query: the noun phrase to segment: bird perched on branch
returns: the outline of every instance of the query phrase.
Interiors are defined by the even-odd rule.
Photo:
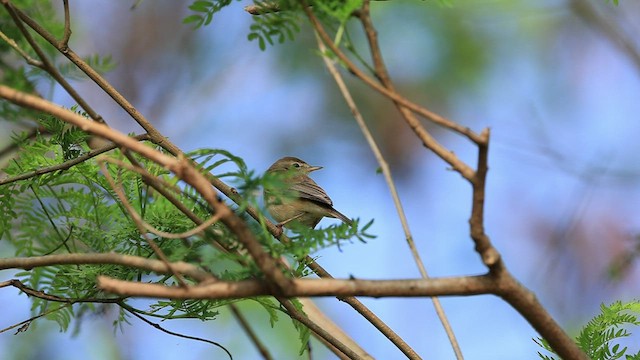
[[[323,217],[330,217],[339,219],[348,224],[352,224],[351,220],[334,208],[332,201],[323,189],[319,186],[307,175],[312,172],[323,168],[319,166],[312,166],[300,159],[293,157],[284,157],[277,161],[267,170],[267,174],[277,176],[283,184],[264,188],[264,196],[267,210],[278,223],[276,226],[280,227],[285,226],[291,222],[296,222],[314,229]]]

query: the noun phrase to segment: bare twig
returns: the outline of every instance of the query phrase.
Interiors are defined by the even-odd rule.
[[[26,320],[8,327],[3,329],[0,329],[0,333],[3,333],[7,331],[15,328],[20,327],[17,332],[17,333],[25,331],[28,327],[33,321],[68,307],[72,305],[71,303],[67,303],[55,308],[53,308],[40,314],[34,316]]]
[[[469,220],[471,236],[475,243],[476,251],[480,254],[484,264],[493,272],[501,269],[504,265],[501,260],[500,254],[493,246],[484,229],[484,211],[485,189],[486,177],[488,169],[488,161],[489,129],[485,129],[480,135],[484,140],[478,146],[478,162],[476,175],[472,184],[473,188],[472,205],[472,212]]]
[[[23,14],[20,10],[16,9],[9,1],[2,2],[12,18],[14,22],[25,38],[41,60],[42,64],[41,68],[51,75],[65,90],[92,119],[99,122],[104,123],[104,119],[91,107],[59,72],[54,64],[50,61],[45,53],[27,30],[20,18]],[[54,46],[59,46],[59,44],[55,44]]]
[[[361,70],[338,48],[327,33],[323,26],[307,5],[305,1],[301,0],[303,10],[306,14],[315,30],[316,30],[324,43],[345,65],[347,69],[369,86],[375,90],[431,121],[445,128],[460,134],[466,137],[474,143],[478,141],[478,136],[470,129],[430,111],[408,100],[393,90],[388,89],[371,78]],[[466,178],[472,170],[457,158],[448,156],[444,153],[437,152],[436,154],[452,165],[457,170]],[[427,132],[420,131],[422,124],[412,124],[412,129],[424,143],[434,141]]]
[[[7,36],[4,32],[0,31],[0,39],[4,40],[4,41],[24,58],[27,64],[40,68],[44,66],[42,62],[33,58],[28,54],[23,49],[19,47],[15,41]]]
[[[419,254],[415,248],[403,208],[390,172],[390,169],[374,139],[341,76],[334,64],[328,57],[323,56],[324,62],[337,84],[354,117],[377,160],[382,169],[386,181],[390,191],[404,230],[407,241],[410,243],[411,251],[423,277],[428,278],[427,273]],[[389,337],[408,358],[413,359],[420,359],[419,355],[405,342],[399,337]],[[326,47],[316,35],[320,52],[324,54],[326,51]]]
[[[273,358],[269,351],[266,347],[258,337],[251,327],[251,326],[244,316],[235,304],[231,304],[229,307],[232,313],[242,328],[247,334],[251,340],[255,345],[260,353],[263,359],[268,360],[272,360]]]
[[[15,279],[11,279],[6,281],[0,282],[0,288],[10,286],[15,287],[29,296],[39,298],[44,300],[56,302],[71,303],[89,303],[87,302],[96,303],[117,303],[121,298],[66,298],[48,294],[42,291],[31,288],[25,285],[19,280]]]
[[[6,2],[5,6],[15,13],[20,19],[65,56],[73,63],[101,88],[124,110],[147,132],[153,142],[161,146],[174,155],[181,154],[179,148],[170,142],[156,129],[151,124],[134,106],[96,71],[71,49],[67,45],[63,46],[54,36],[23,12],[15,7],[10,3]]]
[[[363,5],[360,10],[359,14],[359,18],[368,41],[376,75],[384,87],[390,90],[395,91],[393,83],[389,75],[382,56],[377,38],[377,33],[370,17],[370,0],[364,0]],[[407,243],[423,278],[429,277],[425,266],[422,261],[408,226],[408,222],[404,213],[387,164],[378,150],[376,157],[378,157],[383,170],[388,172],[388,183],[404,230]],[[447,335],[457,359],[463,359],[463,355],[457,339],[443,308],[438,298],[432,297],[433,305]],[[398,102],[394,102],[402,116],[412,129],[419,123],[412,112]],[[439,144],[430,142],[427,146],[436,153],[440,151]],[[417,132],[429,133],[424,129],[420,130],[416,129]],[[359,120],[363,125],[366,126],[363,120]]]
[[[231,354],[224,346],[217,342],[202,338],[186,335],[168,330],[164,328],[158,324],[147,319],[141,315],[137,313],[134,309],[125,303],[121,301],[117,304],[123,309],[147,324],[161,331],[170,335],[182,338],[208,343],[213,345],[221,349],[226,352],[230,359],[234,359]]]
[[[285,307],[289,316],[293,319],[303,324],[321,338],[326,340],[333,346],[328,348],[334,350],[336,349],[344,354],[350,359],[374,359],[365,353],[360,353],[344,344],[341,340],[337,338],[326,330],[310,320],[303,312],[299,311],[291,301],[283,297],[277,296],[278,301]],[[332,347],[336,348],[332,349]]]
[[[70,16],[69,5],[68,0],[63,0],[64,16],[64,28],[63,37],[60,42],[60,46],[63,50],[67,48],[68,48],[68,43],[72,32],[70,26]]]

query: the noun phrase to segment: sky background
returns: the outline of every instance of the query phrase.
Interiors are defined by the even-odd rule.
[[[573,333],[597,313],[601,303],[638,298],[640,269],[634,262],[615,280],[608,275],[609,267],[638,242],[640,199],[640,65],[568,1],[499,1],[457,2],[446,8],[433,1],[374,2],[371,7],[386,63],[399,91],[426,107],[477,131],[492,128],[486,198],[486,230],[513,275],[533,292],[564,328]],[[376,221],[369,231],[378,237],[365,244],[358,242],[318,252],[318,262],[335,276],[369,279],[419,278],[386,186],[374,158],[316,51],[314,39],[305,22],[295,40],[260,51],[256,42],[247,42],[251,17],[241,9],[249,2],[236,2],[215,16],[211,25],[195,31],[180,22],[190,14],[184,2],[144,1],[131,11],[132,1],[71,2],[72,30],[71,46],[78,54],[111,54],[118,67],[106,76],[159,130],[185,151],[220,147],[244,158],[248,166],[260,173],[281,156],[293,155],[325,168],[312,176],[332,197],[335,207],[347,216]],[[392,169],[415,241],[431,277],[479,274],[485,271],[469,237],[471,186],[419,143],[389,102],[344,74]],[[9,349],[15,359],[169,359],[226,358],[219,348],[167,335],[135,319],[121,331],[112,329],[116,308],[106,308],[103,315],[89,315],[78,325],[78,334],[57,332],[57,325],[40,320],[32,330],[21,335],[0,334],[0,349]],[[512,308],[495,296],[440,298],[466,359],[537,359],[536,333]],[[450,359],[454,356],[429,299],[362,299],[366,304],[425,358]],[[170,330],[219,341],[239,359],[256,359],[259,355],[225,309],[215,321],[167,321],[161,325]],[[400,352],[347,305],[331,298],[316,299],[321,308],[377,359],[401,358]],[[252,303],[242,304],[277,359],[296,359],[296,347],[285,343],[297,338],[289,321],[284,319],[271,331],[266,314]],[[623,2],[617,7],[602,1],[588,1],[601,17],[632,39],[640,31],[639,3]],[[130,119],[90,82],[74,83],[111,126],[125,132],[139,132]],[[4,288],[0,298],[1,328],[30,317],[29,302],[14,289]],[[476,149],[466,140],[424,122],[438,140],[475,168]],[[73,103],[57,88],[50,93],[56,102],[69,106]],[[334,358],[316,343],[313,359]],[[350,26],[356,44],[362,45],[358,26]],[[626,342],[637,353],[640,333]],[[11,256],[10,248],[0,243],[1,256]],[[13,272],[0,272],[0,280],[11,278]],[[326,226],[335,220],[326,218],[319,226]],[[277,336],[285,330],[292,336]]]

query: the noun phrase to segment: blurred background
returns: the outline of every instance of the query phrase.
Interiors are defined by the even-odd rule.
[[[640,56],[640,2],[574,1],[493,1],[439,3],[435,1],[374,2],[371,7],[386,63],[399,91],[414,101],[478,132],[487,126],[492,130],[486,200],[486,230],[512,273],[534,293],[564,328],[573,334],[599,311],[599,304],[640,298],[640,269],[632,254],[640,245]],[[313,177],[330,194],[337,209],[349,216],[376,220],[370,231],[378,236],[366,244],[356,242],[318,252],[318,262],[336,277],[386,279],[419,278],[383,177],[376,173],[377,163],[316,51],[314,38],[306,22],[294,41],[259,50],[257,43],[246,41],[252,17],[242,10],[250,1],[235,2],[214,17],[211,25],[196,31],[180,22],[189,15],[188,2],[156,1],[121,1],[71,1],[72,30],[71,47],[80,55],[111,54],[118,66],[106,78],[170,139],[186,151],[202,148],[223,148],[245,159],[249,167],[261,173],[275,160],[288,154],[325,167]],[[418,142],[390,102],[344,74],[365,117],[392,168],[413,235],[431,276],[476,275],[485,271],[469,237],[470,185]],[[39,320],[30,331],[13,336],[10,332],[0,334],[0,350],[12,359],[225,359],[225,353],[213,346],[167,335],[134,318],[120,329],[113,329],[117,309],[106,307],[76,323],[76,330],[61,334],[55,324]],[[467,359],[535,359],[539,349],[532,339],[538,335],[510,306],[494,296],[441,298],[463,352]],[[361,299],[426,359],[449,359],[455,357],[429,299]],[[236,359],[259,359],[258,353],[225,309],[216,321],[165,321],[162,326],[172,331],[215,340],[230,350]],[[316,299],[319,306],[377,359],[403,358],[395,347],[345,304],[332,298]],[[282,319],[273,330],[262,310],[249,303],[242,305],[277,359],[297,359],[297,337],[289,320]],[[73,83],[111,126],[125,132],[141,132],[124,113],[91,82]],[[30,317],[28,297],[6,287],[0,297],[1,329]],[[476,149],[469,141],[426,123],[438,140],[475,168]],[[59,88],[47,89],[56,102],[69,106],[74,104]],[[350,26],[354,42],[367,54],[357,23]],[[313,359],[333,359],[333,355],[316,343]],[[635,335],[623,342],[638,352],[640,331],[633,329]],[[11,256],[11,249],[0,243],[0,255]],[[14,272],[4,271],[0,279],[12,279]],[[0,141],[8,141],[9,131],[3,131]]]

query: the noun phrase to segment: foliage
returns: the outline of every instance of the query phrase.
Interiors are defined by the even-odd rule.
[[[196,29],[204,25],[209,25],[213,19],[213,15],[218,12],[223,8],[231,4],[233,2],[230,0],[221,0],[213,1],[197,0],[192,3],[188,8],[196,13],[191,15],[183,19],[183,23],[188,24],[193,24]]]
[[[616,340],[632,335],[624,326],[639,326],[640,322],[636,314],[640,314],[640,301],[635,301],[624,303],[617,301],[608,306],[601,304],[601,313],[588,322],[577,337],[576,342],[589,358],[597,360],[621,359],[624,355],[627,360],[636,359],[640,359],[640,347],[637,353],[630,355],[626,354],[628,347],[621,348],[620,344],[616,343]],[[536,342],[547,351],[553,352],[546,340],[539,338]],[[552,360],[557,358],[539,353],[540,358],[547,360]]]
[[[250,41],[257,40],[260,49],[264,51],[266,48],[266,44],[273,45],[275,38],[281,44],[288,40],[292,41],[296,33],[300,31],[300,18],[293,8],[274,12],[267,12],[266,7],[272,4],[269,2],[255,2],[256,6],[262,10],[257,11],[264,11],[263,15],[253,17],[254,22],[250,27],[250,32],[246,38]]]
[[[55,171],[0,187],[0,221],[3,225],[1,239],[13,243],[17,256],[33,256],[58,253],[95,252],[115,252],[155,258],[154,253],[142,236],[148,236],[155,240],[171,261],[183,260],[198,264],[225,280],[240,280],[260,276],[257,267],[248,255],[230,255],[211,247],[212,241],[226,242],[234,246],[232,234],[222,225],[216,224],[202,235],[193,236],[183,241],[159,237],[150,233],[141,235],[117,196],[105,179],[96,160],[81,162],[65,171]],[[114,265],[93,265],[89,266],[54,266],[33,269],[19,274],[20,280],[28,286],[56,296],[80,299],[105,297],[95,289],[95,278],[101,274],[121,279],[146,281],[174,285],[175,281],[169,276],[158,276],[147,272]],[[39,123],[48,135],[38,134],[34,140],[28,141],[19,135],[14,138],[20,145],[20,157],[13,160],[4,170],[9,177],[72,160],[87,153],[86,133],[51,116],[40,118]],[[132,205],[145,221],[161,231],[175,233],[185,232],[193,227],[193,223],[164,197],[156,196],[136,173],[109,166],[107,171],[114,177]],[[238,210],[248,205],[259,206],[257,191],[266,181],[250,171],[242,159],[224,150],[204,149],[187,154],[198,164],[203,172],[210,172],[237,185],[243,200]],[[284,245],[274,242],[263,226],[254,222],[252,228],[274,256],[287,256],[298,258],[319,248],[336,244],[341,240],[355,237],[362,240],[373,237],[365,232],[371,222],[359,232],[356,227],[332,226],[323,230],[306,231],[293,238],[294,242]],[[147,315],[169,318],[196,318],[202,320],[214,319],[218,313],[215,309],[231,301],[211,301],[161,300],[149,305],[149,311],[137,310]],[[209,209],[192,189],[185,187],[175,196],[202,218],[209,218]],[[72,318],[78,315],[81,306],[64,306],[48,316],[55,320],[63,331],[67,329]],[[178,183],[166,170],[143,158],[136,158],[148,172],[170,184]],[[48,301],[33,298],[33,312],[40,313],[49,308]],[[309,335],[305,327],[299,327],[301,339],[307,339]],[[292,275],[299,276],[305,274],[301,263]],[[111,157],[124,161],[124,156],[116,150]],[[276,321],[275,312],[269,311],[272,322]]]

